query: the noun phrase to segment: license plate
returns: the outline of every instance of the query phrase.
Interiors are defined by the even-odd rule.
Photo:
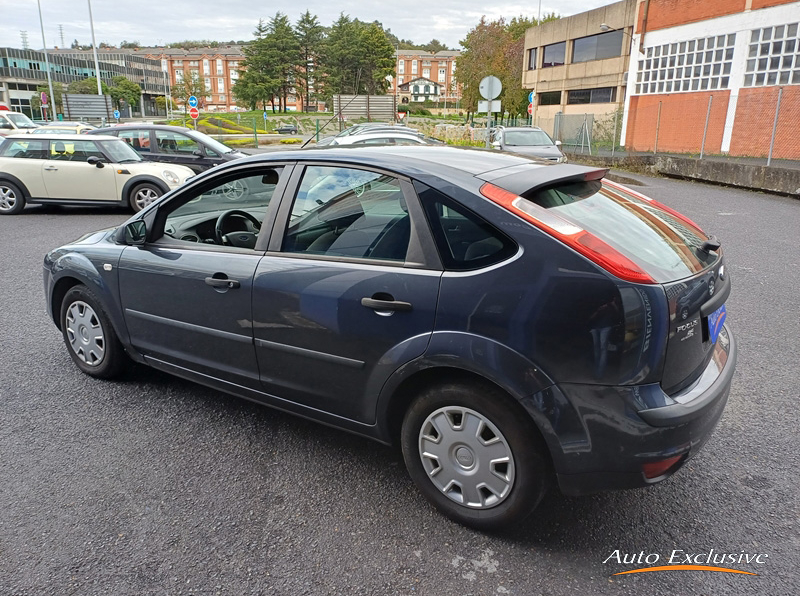
[[[724,304],[721,307],[708,316],[709,337],[713,345],[715,343],[723,327],[726,317],[726,308]]]

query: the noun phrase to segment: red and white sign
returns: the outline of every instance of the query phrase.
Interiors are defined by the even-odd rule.
[[[46,93],[47,92],[41,92],[41,93],[40,97],[42,106],[47,106],[48,104],[48,97]]]
[[[534,110],[534,104],[532,103],[531,102],[528,106],[527,111],[529,115],[532,115]]]
[[[192,119],[197,120],[199,117],[199,111],[196,107],[192,107],[189,111],[189,114]]]
[[[406,112],[397,112],[397,119],[402,121],[406,114]]]

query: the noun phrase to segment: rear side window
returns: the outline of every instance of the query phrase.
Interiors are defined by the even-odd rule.
[[[414,183],[427,217],[444,266],[448,270],[473,270],[488,266],[506,259],[516,253],[517,246],[511,239],[480,217],[440,192],[419,182]]]
[[[717,254],[704,251],[701,247],[707,238],[703,232],[684,219],[678,217],[655,202],[625,191],[621,188],[596,181],[565,184],[522,195],[527,199],[559,215],[602,240],[642,268],[657,282],[663,283],[689,277],[712,265],[718,258]]]
[[[47,153],[48,141],[42,140],[29,140],[10,140],[5,142],[0,150],[1,157],[8,157],[34,159],[47,159]]]

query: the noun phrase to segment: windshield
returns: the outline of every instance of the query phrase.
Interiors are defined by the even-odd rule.
[[[657,203],[646,200],[615,186],[602,184],[598,181],[559,185],[554,188],[536,191],[527,199],[556,213],[604,241],[642,267],[659,283],[669,282],[692,276],[715,262],[718,256],[701,249],[707,238],[702,231],[662,208]]]
[[[137,162],[143,161],[140,155],[124,141],[120,139],[118,140],[110,140],[102,141],[101,145],[110,156],[114,163]]]
[[[191,131],[186,134],[194,139],[201,142],[209,148],[218,153],[221,154],[233,153],[235,150],[205,134],[204,134]]]
[[[8,112],[4,115],[17,127],[22,129],[37,128],[39,127],[29,119],[26,115],[18,113]]]
[[[527,130],[523,131],[505,131],[504,136],[505,144],[509,146],[541,146],[554,144],[551,138],[544,132],[540,130]]]

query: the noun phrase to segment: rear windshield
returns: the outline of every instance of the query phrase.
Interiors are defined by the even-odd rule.
[[[505,131],[505,144],[511,146],[548,146],[554,144],[551,138],[543,131],[531,130],[526,131]]]
[[[656,204],[597,181],[561,185],[553,188],[538,190],[525,198],[550,210],[596,236],[639,265],[659,284],[692,276],[714,263],[719,256],[700,249],[707,238],[701,230],[666,211]]]

